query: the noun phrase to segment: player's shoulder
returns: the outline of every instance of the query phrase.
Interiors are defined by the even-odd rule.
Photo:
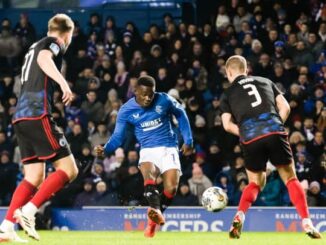
[[[158,101],[165,102],[173,102],[175,99],[171,96],[164,92],[157,92],[156,94]]]
[[[256,81],[264,83],[271,83],[273,82],[269,79],[265,77],[259,76],[249,76],[252,78]]]

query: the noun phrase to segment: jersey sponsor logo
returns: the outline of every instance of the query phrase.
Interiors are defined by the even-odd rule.
[[[134,119],[138,119],[140,117],[139,113],[134,114],[132,115]]]
[[[155,107],[155,111],[159,114],[161,114],[163,110],[162,107],[163,106],[158,105]]]
[[[59,44],[58,46],[56,43],[51,43],[50,47],[49,47],[55,56],[57,56],[59,54],[60,50]]]
[[[162,124],[161,118],[158,118],[150,121],[148,121],[144,122],[140,124],[143,129],[143,131],[149,131],[157,128],[163,125]]]

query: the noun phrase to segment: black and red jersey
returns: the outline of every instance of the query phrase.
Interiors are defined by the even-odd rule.
[[[56,66],[60,71],[61,67],[64,51],[64,44],[54,37],[45,37],[32,45],[25,56],[21,74],[22,89],[18,99],[16,110],[13,119],[14,123],[21,120],[29,120],[38,119],[50,114],[51,114],[53,95],[55,89],[56,83],[42,71],[37,61],[39,53],[43,50],[50,50],[53,54],[53,60]]]
[[[284,134],[285,130],[281,119],[277,111],[275,98],[281,93],[274,83],[268,79],[262,77],[246,76],[241,75],[237,77],[231,85],[222,96],[220,105],[221,113],[231,113],[240,130],[240,138],[243,143],[249,143],[253,140],[257,139],[270,134],[279,133]]]

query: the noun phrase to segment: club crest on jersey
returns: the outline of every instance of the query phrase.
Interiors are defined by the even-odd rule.
[[[55,56],[57,56],[58,55],[60,51],[60,47],[55,43],[51,43],[50,47],[49,47]]]
[[[132,115],[134,119],[138,119],[140,115],[138,114],[140,113],[137,113]]]
[[[162,106],[158,105],[155,107],[155,111],[159,114],[161,114],[163,110],[162,111]]]

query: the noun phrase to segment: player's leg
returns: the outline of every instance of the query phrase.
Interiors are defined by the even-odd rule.
[[[143,177],[144,181],[144,195],[148,202],[150,207],[148,211],[148,215],[151,220],[160,225],[164,224],[164,218],[160,210],[160,197],[158,189],[156,183],[156,178],[157,178],[159,174],[159,170],[157,168],[153,163],[149,162],[141,162],[139,167]]]
[[[171,203],[176,193],[178,187],[180,176],[180,170],[176,169],[171,169],[166,171],[162,174],[163,182],[164,189],[161,195],[161,209],[162,213],[166,210]]]
[[[14,211],[24,205],[32,198],[36,191],[38,187],[44,179],[45,173],[45,163],[33,163],[29,164],[24,164],[24,173],[25,177],[21,182],[16,189],[14,193],[7,212],[4,220],[0,226],[0,242],[4,241],[25,242],[27,240],[23,240],[17,236],[14,230],[14,224],[16,223],[16,219],[14,217]]]
[[[22,208],[15,211],[15,217],[19,218],[20,223],[29,236],[39,241],[39,236],[36,231],[34,223],[35,215],[41,205],[61,189],[70,181],[72,181],[77,176],[78,170],[73,155],[72,155],[67,142],[63,134],[49,117],[45,117],[40,120],[32,122],[26,122],[27,126],[31,123],[40,130],[36,134],[35,132],[31,133],[29,129],[26,134],[33,143],[33,148],[39,159],[51,161],[56,169],[56,171],[48,176],[42,184],[37,192],[31,200],[25,205]]]
[[[160,210],[160,197],[158,189],[156,183],[156,179],[159,175],[159,171],[153,163],[149,162],[141,162],[139,166],[141,172],[144,180],[144,195],[148,202],[150,207],[147,212],[148,216],[148,220],[147,225],[144,231],[144,236],[150,238],[154,237],[157,224],[160,224],[161,221],[158,220],[157,217],[161,216],[160,219],[164,221],[164,218]],[[141,154],[142,157],[142,151]]]
[[[259,193],[263,188],[265,186],[266,180],[266,173],[262,171],[258,172],[254,172],[249,170],[246,170],[247,172],[249,183],[244,189],[242,193],[238,208],[238,210],[232,222],[231,229],[230,227],[229,237],[232,238],[240,238],[241,233],[244,221],[245,221],[245,214],[247,211],[256,200]]]
[[[301,185],[296,176],[294,164],[293,159],[290,165],[278,165],[277,168],[280,176],[287,188],[290,196],[290,199],[294,206],[295,206],[298,213],[302,219],[302,226],[307,235],[313,238],[317,238],[317,239],[321,238],[321,234],[315,229],[309,216],[309,212],[306,197],[303,189]]]
[[[244,221],[245,221],[245,214],[247,211],[256,200],[259,193],[265,185],[266,181],[266,175],[265,171],[266,167],[266,163],[268,159],[268,156],[265,151],[264,144],[265,143],[260,140],[247,145],[243,145],[243,150],[245,161],[245,165],[249,183],[244,189],[241,196],[237,212],[232,222],[229,234],[229,238],[240,238],[241,233]]]
[[[296,176],[295,169],[292,152],[286,135],[275,135],[270,137],[269,145],[270,153],[270,160],[277,168],[280,176],[287,188],[290,196],[291,201],[296,208],[298,213],[302,219],[303,228],[308,235],[313,238],[321,238],[319,232],[314,228],[310,219],[306,197],[303,189],[301,185]]]

